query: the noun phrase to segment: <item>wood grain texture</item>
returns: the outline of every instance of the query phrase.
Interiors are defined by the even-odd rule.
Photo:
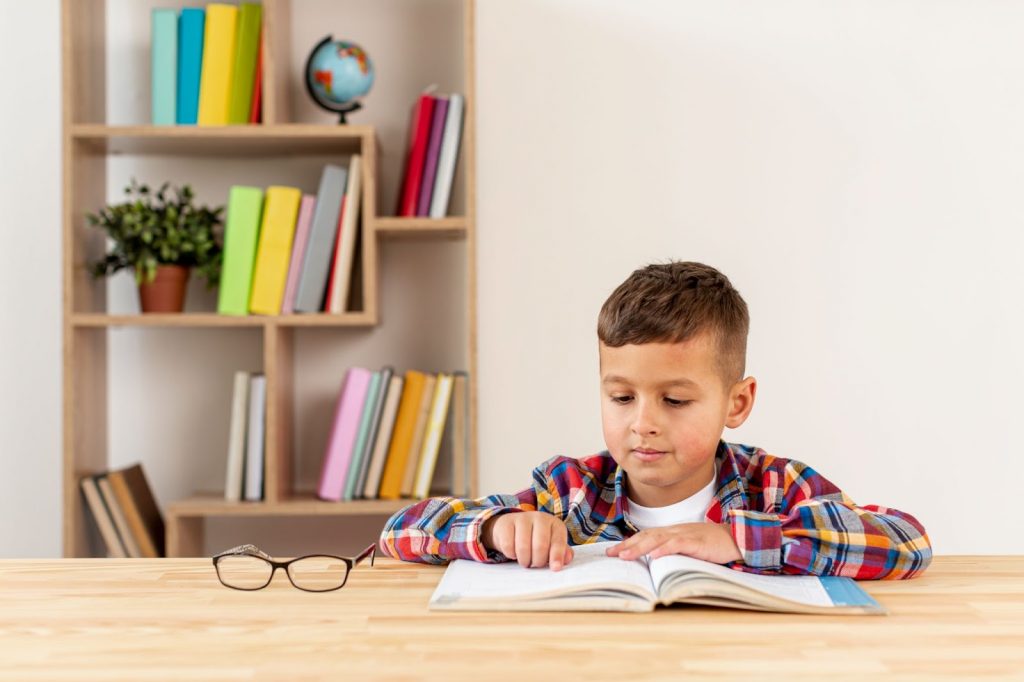
[[[660,609],[650,614],[431,613],[426,604],[444,569],[387,560],[357,567],[342,590],[321,595],[297,591],[280,573],[266,590],[249,593],[230,590],[218,584],[210,559],[88,559],[0,561],[0,677],[11,679],[142,680],[334,679],[731,679],[815,679],[883,677],[877,679],[1021,678],[1024,662],[1024,557],[939,557],[923,577],[909,581],[860,583],[891,612],[880,618],[781,615],[695,607]]]

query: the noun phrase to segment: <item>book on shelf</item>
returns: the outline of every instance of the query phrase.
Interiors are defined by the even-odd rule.
[[[218,313],[228,315],[248,315],[251,288],[263,210],[263,190],[255,187],[234,186],[230,188],[225,225],[222,271],[218,294]]]
[[[238,6],[219,3],[211,3],[206,6],[206,14],[197,122],[201,125],[226,125],[228,121],[228,112],[233,62],[237,32]]]
[[[463,123],[464,99],[462,95],[453,94],[448,97],[448,106],[446,114],[446,119],[431,200],[429,214],[430,218],[441,218],[447,215],[451,193],[461,140]]]
[[[400,492],[401,497],[411,497],[413,493],[413,486],[420,459],[432,402],[438,377],[434,374],[427,373],[420,398],[418,412],[401,483]]]
[[[281,311],[299,208],[302,192],[295,187],[271,186],[266,189],[261,226],[259,230],[259,239],[253,272],[248,312],[266,315],[276,315]]]
[[[244,371],[237,371],[234,375],[230,423],[227,453],[224,499],[229,502],[239,502],[242,497],[245,466],[246,436],[248,425],[248,401],[251,373]]]
[[[374,414],[381,391],[382,371],[373,371],[371,375],[366,397],[362,408],[352,452],[349,462],[348,470],[346,474],[344,490],[341,499],[347,501],[355,499],[356,491],[363,462],[366,456],[367,445]]]
[[[176,80],[177,87],[176,108],[176,124],[193,125],[197,122],[204,35],[205,35],[205,10],[201,8],[183,8],[179,16],[178,33],[177,69]]]
[[[250,122],[257,71],[257,64],[259,52],[259,42],[261,35],[262,5],[253,3],[243,2],[238,6],[236,37],[232,59],[231,78],[229,85],[227,123],[232,124],[244,124]]]
[[[158,557],[164,555],[164,521],[140,463],[125,468],[84,476],[79,481],[88,508],[98,527],[109,554],[115,557]]]
[[[456,371],[454,377],[451,403],[450,436],[450,455],[451,487],[450,494],[455,497],[464,498],[470,496],[470,484],[468,434],[468,375],[463,371]]]
[[[248,396],[247,429],[244,474],[244,486],[243,497],[245,501],[261,501],[264,497],[264,472],[266,429],[266,375],[255,372],[250,378]]]
[[[361,205],[362,167],[360,155],[353,155],[349,161],[347,184],[336,237],[336,246],[332,266],[325,310],[331,313],[341,313],[347,311],[356,240],[359,224],[359,213]]]
[[[154,125],[172,125],[176,123],[177,111],[176,105],[178,62],[178,16],[174,9],[154,9],[151,14],[151,33],[152,37],[151,60],[151,120]]]
[[[257,58],[254,79],[252,100],[248,117],[248,123],[253,124],[257,124],[262,122],[263,59],[264,52],[263,45],[263,32],[261,27],[258,42]]]
[[[420,454],[411,495],[416,498],[424,498],[428,496],[430,485],[433,480],[443,434],[448,415],[453,385],[453,374],[440,373],[437,378],[436,385],[429,410],[427,425]]]
[[[294,308],[295,312],[316,313],[322,310],[332,254],[339,222],[341,205],[345,193],[348,170],[343,167],[327,163],[323,169],[317,193],[312,222],[300,273]]]
[[[405,377],[394,373],[390,380],[381,413],[379,425],[376,431],[373,448],[362,493],[362,497],[366,499],[374,499],[378,498],[384,467],[393,435],[399,405],[403,392]]]
[[[398,216],[416,216],[420,189],[422,182],[429,138],[431,119],[436,99],[428,93],[422,93],[415,104],[411,118],[409,134],[409,148],[406,160],[406,167],[400,197],[400,203],[396,212]]]
[[[365,497],[364,492],[371,468],[373,454],[376,450],[375,445],[380,433],[389,391],[393,389],[394,367],[386,366],[379,371],[379,388],[370,409],[370,419],[360,463],[357,473],[355,484],[348,499],[356,499]]]
[[[414,370],[407,370],[405,374],[404,386],[399,404],[393,432],[387,453],[378,494],[380,499],[399,499],[405,470],[414,433],[424,386],[427,377],[424,373]]]
[[[486,564],[465,560],[455,560],[448,567],[429,602],[430,610],[493,611],[605,611],[650,612],[660,605],[683,604],[790,613],[840,615],[866,614],[881,615],[887,611],[850,578],[838,577],[763,575],[742,572],[720,565],[680,555],[629,561],[606,556],[604,551],[615,542],[599,542],[574,547],[574,559],[559,571],[525,568],[516,563]]]
[[[370,382],[371,372],[361,367],[353,367],[348,370],[340,391],[321,471],[320,481],[317,494],[322,499],[330,501],[341,501],[345,486],[345,478],[348,472],[360,420]]]
[[[445,127],[445,121],[450,99],[446,97],[436,96],[430,127],[430,131],[426,154],[422,181],[419,193],[416,215],[424,217],[429,215],[431,200],[433,194],[442,140]]]
[[[296,295],[311,224],[316,198],[311,195],[303,195],[300,205],[293,242],[285,290],[281,308],[281,314],[293,314]]]
[[[463,95],[451,94],[446,96],[433,94],[428,88],[416,101],[410,119],[407,151],[404,164],[404,171],[396,214],[400,216],[412,216],[440,218],[447,214],[462,135],[464,100]]]

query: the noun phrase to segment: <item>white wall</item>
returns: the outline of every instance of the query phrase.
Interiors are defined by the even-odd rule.
[[[1024,68],[1017,42],[1024,29],[1024,6],[995,2],[655,2],[480,0],[477,13],[481,482],[484,491],[513,490],[527,483],[530,468],[555,453],[583,455],[600,449],[594,319],[603,299],[636,266],[669,258],[701,260],[721,268],[746,297],[753,317],[747,371],[759,379],[758,403],[748,423],[725,437],[810,462],[862,503],[885,503],[918,515],[941,553],[1024,552],[1024,540],[973,516],[1006,520],[1014,508],[1013,470],[1023,448],[1013,439],[1024,363],[1014,341],[1024,330],[1019,302],[1024,277],[1015,267],[1024,249],[1019,189],[1024,179]],[[0,556],[57,555],[59,546],[59,202],[59,21],[56,0],[41,3],[0,3],[0,83],[19,103],[0,107],[0,223],[8,248],[2,250],[0,325],[0,468],[10,477],[0,502]],[[142,434],[126,431],[119,443],[142,442]],[[34,512],[15,524],[13,515],[28,506]]]

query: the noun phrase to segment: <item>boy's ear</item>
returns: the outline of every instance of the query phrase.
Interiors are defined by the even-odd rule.
[[[734,384],[730,392],[729,409],[726,418],[725,426],[729,428],[738,428],[746,421],[754,405],[757,387],[756,379],[752,376]]]

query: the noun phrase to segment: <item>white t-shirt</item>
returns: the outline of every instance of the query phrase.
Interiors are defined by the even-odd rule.
[[[717,470],[707,485],[691,496],[679,502],[663,507],[646,507],[638,504],[627,497],[628,505],[627,519],[639,530],[669,526],[678,524],[704,522],[707,510],[713,501],[717,479]]]

